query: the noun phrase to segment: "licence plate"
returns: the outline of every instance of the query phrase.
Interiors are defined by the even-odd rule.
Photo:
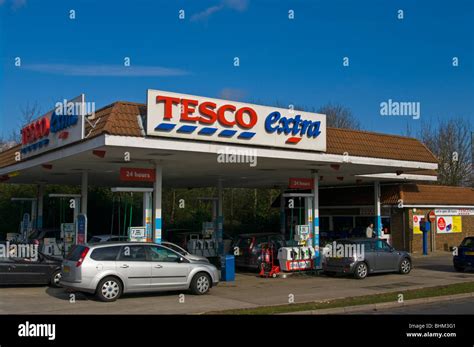
[[[70,271],[70,267],[68,266],[64,266],[63,271],[65,273],[69,273]]]
[[[474,255],[474,251],[467,251],[466,250],[465,255],[472,255],[470,256]]]

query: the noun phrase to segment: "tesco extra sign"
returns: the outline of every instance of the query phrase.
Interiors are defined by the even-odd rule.
[[[82,94],[75,98],[56,103],[55,108],[21,128],[21,142],[22,146],[21,151],[23,157],[27,157],[80,140],[84,137],[84,124],[85,96]]]
[[[279,108],[195,96],[154,90],[148,90],[147,103],[147,135],[231,143],[240,144],[320,151],[326,151],[326,119],[325,115]]]

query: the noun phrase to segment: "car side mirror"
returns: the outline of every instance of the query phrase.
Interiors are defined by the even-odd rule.
[[[182,263],[186,260],[182,257],[179,257],[178,259],[178,263]]]

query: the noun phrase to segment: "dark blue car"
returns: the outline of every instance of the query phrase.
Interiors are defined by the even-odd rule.
[[[456,271],[464,271],[465,269],[474,267],[474,237],[466,237],[458,248],[457,251],[453,257],[453,264]]]

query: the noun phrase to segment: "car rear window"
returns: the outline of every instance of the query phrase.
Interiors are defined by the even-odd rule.
[[[98,248],[93,250],[90,257],[94,260],[101,261],[112,261],[116,260],[121,247],[122,246],[114,246],[112,247],[104,247]]]
[[[82,245],[75,245],[71,250],[67,256],[66,255],[66,260],[77,261],[79,260],[81,255],[83,251],[86,247]]]

